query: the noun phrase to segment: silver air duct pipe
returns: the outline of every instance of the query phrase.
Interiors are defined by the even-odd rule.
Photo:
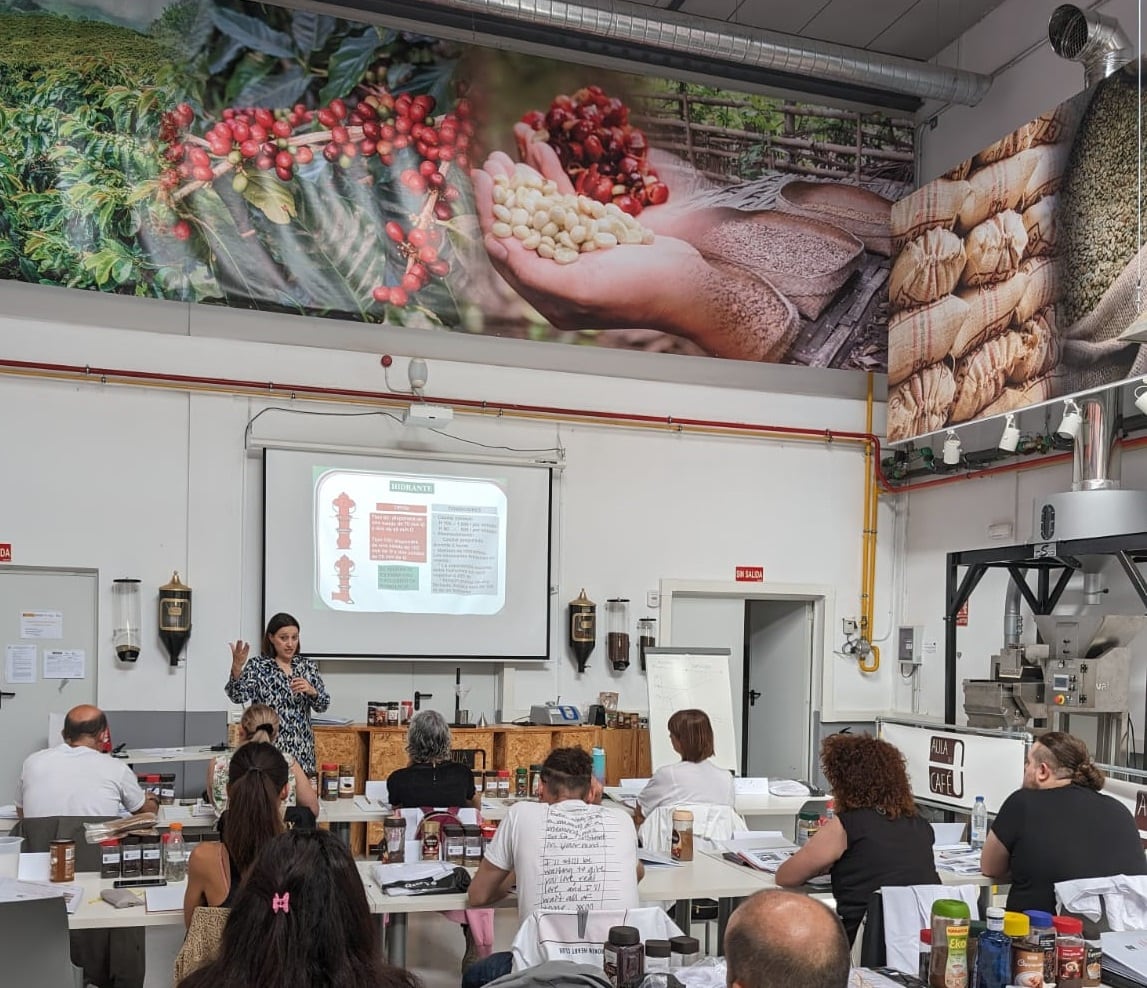
[[[339,5],[384,14],[405,7],[428,24],[434,24],[436,11],[473,16],[473,30],[496,33],[498,20],[535,29],[535,40],[570,47],[568,34],[638,46],[684,58],[723,62],[740,67],[814,79],[921,98],[974,106],[984,97],[992,83],[990,76],[900,57],[678,13],[662,8],[654,9],[624,0],[613,0],[599,7],[560,0],[423,0],[415,5],[383,0],[350,0]],[[491,18],[489,29],[480,19]]]
[[[1062,58],[1083,63],[1086,85],[1090,86],[1111,74],[1134,57],[1134,47],[1116,20],[1091,11],[1086,11],[1072,4],[1062,4],[1053,12],[1048,25],[1048,39],[1055,53]]]
[[[1072,491],[1086,491],[1118,489],[1121,485],[1121,448],[1115,441],[1122,423],[1119,389],[1112,388],[1097,394],[1085,396],[1077,401],[1083,416],[1083,423],[1074,445]]]
[[[1014,578],[1009,581],[1005,604],[1004,629],[1004,646],[1018,646],[1021,642],[1023,630],[1023,620],[1021,611],[1022,593]]]

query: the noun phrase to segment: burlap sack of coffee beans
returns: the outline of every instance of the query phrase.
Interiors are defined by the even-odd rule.
[[[1054,307],[1049,306],[1019,328],[1007,335],[1010,345],[1008,380],[1009,385],[1019,385],[1049,373],[1059,362],[1061,351],[1056,329]]]
[[[949,421],[954,423],[967,421],[975,417],[982,408],[994,401],[1002,394],[1007,380],[1011,355],[1009,333],[989,340],[966,357],[957,362],[954,375],[956,393]]]
[[[1078,123],[1080,112],[1074,102],[1068,102],[1026,124],[986,148],[975,156],[974,163],[977,167],[988,165],[1038,145],[1057,143],[1070,140]]]
[[[1043,376],[1016,387],[1007,387],[998,399],[982,409],[980,413],[981,417],[988,417],[1018,411],[1031,405],[1048,400],[1065,391],[1057,388],[1051,376]]]
[[[957,220],[957,231],[965,234],[991,216],[1008,209],[1015,209],[1024,198],[1029,180],[1038,162],[1025,154],[1002,160],[972,173],[968,180],[971,192],[961,205]]]
[[[1026,253],[1027,257],[1038,257],[1054,255],[1057,247],[1056,234],[1057,195],[1050,195],[1041,199],[1023,212],[1022,219],[1028,239]]]
[[[1026,276],[1027,282],[1024,293],[1015,306],[1015,320],[1018,325],[1022,325],[1032,319],[1039,312],[1058,301],[1061,290],[1061,263],[1057,257],[1040,257],[1026,259],[1020,266],[1020,273]]]
[[[931,228],[952,229],[961,210],[972,191],[969,182],[939,179],[921,188],[893,205],[891,212],[891,226],[894,248],[899,250]]]
[[[1044,197],[1055,194],[1060,187],[1064,178],[1070,152],[1070,144],[1044,145],[1021,152],[1017,157],[1035,162],[1018,208],[1021,212]]]
[[[973,288],[1005,281],[1016,272],[1028,247],[1028,235],[1022,219],[1015,210],[1005,210],[980,224],[968,234],[964,244],[967,259],[960,281],[964,286]]]
[[[953,374],[947,363],[942,362],[926,367],[914,374],[890,391],[887,408],[887,423],[889,434],[904,437],[921,435],[939,430],[946,424],[955,395],[955,384]]]
[[[958,291],[957,296],[968,304],[969,310],[953,344],[951,355],[957,360],[962,358],[994,336],[1004,332],[1010,324],[1016,307],[1026,290],[1028,278],[1022,269],[1005,281],[994,285]]]
[[[948,355],[968,312],[968,305],[957,297],[949,295],[929,305],[896,314],[888,322],[888,349],[889,355],[888,382],[890,386],[898,384],[919,370],[941,360]]]
[[[889,298],[893,309],[898,311],[931,303],[951,293],[958,283],[965,266],[965,244],[956,234],[941,228],[934,228],[912,241],[897,255],[889,279]]]

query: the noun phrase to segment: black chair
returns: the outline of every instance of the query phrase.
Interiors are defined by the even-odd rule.
[[[0,903],[0,954],[3,958],[5,984],[36,986],[40,988],[84,988],[84,971],[71,962],[68,920],[64,897]]]
[[[460,748],[451,750],[451,760],[458,763],[465,765],[473,771],[478,768],[477,763],[479,754],[481,757],[481,761],[480,770],[486,771],[486,750],[479,748]]]
[[[871,968],[884,966],[887,960],[883,914],[883,903],[881,891],[877,890],[870,897],[863,923],[863,929],[861,935],[860,966]]]

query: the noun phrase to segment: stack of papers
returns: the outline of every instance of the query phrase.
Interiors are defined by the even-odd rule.
[[[18,815],[16,807],[14,804],[7,804],[5,805],[0,805],[0,819],[17,819]]]
[[[757,778],[744,777],[744,778],[734,778],[734,785],[735,795],[739,796],[758,795],[763,796],[769,794],[770,790],[769,781],[767,777]]]
[[[82,899],[83,889],[80,885],[32,881],[24,881],[8,878],[0,878],[0,902],[10,902],[34,899],[54,898],[64,896],[68,913],[75,913]]]
[[[353,717],[341,717],[328,714],[312,714],[311,718],[312,724],[316,725],[339,726],[345,726],[353,723]]]
[[[948,845],[934,845],[934,854],[937,870],[948,871],[962,875],[980,875],[980,866],[981,852],[977,850],[972,850],[969,844],[963,843]]]
[[[145,891],[146,912],[165,912],[179,910],[183,908],[186,886],[186,882],[179,882],[161,886],[148,887]]]
[[[786,842],[773,842],[773,846],[765,847],[744,847],[745,841],[726,841],[725,845],[742,845],[729,850],[745,863],[764,872],[773,873],[798,850],[797,846]],[[810,885],[826,886],[831,884],[830,875],[818,875],[806,882]]]
[[[1138,984],[1147,985],[1147,932],[1112,932],[1101,934],[1103,974],[1111,973]]]
[[[810,791],[808,787],[799,782],[791,780],[774,780],[768,784],[768,790],[771,795],[782,797],[806,797],[810,796]]]

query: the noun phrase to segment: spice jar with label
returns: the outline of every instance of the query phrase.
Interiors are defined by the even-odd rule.
[[[700,944],[697,938],[689,936],[678,936],[670,939],[671,955],[671,968],[689,967],[698,962],[700,958]]]
[[[445,824],[441,829],[443,837],[443,859],[452,865],[461,866],[465,865],[465,843],[463,827],[459,824]]]
[[[114,838],[100,842],[101,850],[101,863],[100,878],[105,879],[117,879],[121,877],[121,860],[120,841]]]
[[[503,769],[497,771],[497,794],[499,798],[508,798],[510,794],[510,774],[508,769]]]
[[[381,860],[386,863],[403,863],[405,859],[406,819],[400,814],[385,817],[384,824],[384,837],[381,847]]]
[[[1053,918],[1051,913],[1038,910],[1025,910],[1024,912],[1029,918],[1030,925],[1029,942],[1041,950],[1044,958],[1043,977],[1045,984],[1055,984],[1056,954],[1056,932],[1052,922]]]
[[[485,770],[483,774],[484,776],[484,785],[483,787],[484,795],[489,798],[496,798],[498,795],[497,774],[497,770]]]
[[[356,784],[355,780],[354,769],[352,765],[346,763],[339,765],[338,788],[338,797],[342,799],[352,799],[355,793]]]
[[[321,767],[320,786],[320,798],[325,801],[334,801],[338,799],[339,793],[339,766],[334,763],[323,763]]]
[[[141,869],[140,874],[144,877],[158,877],[162,871],[162,851],[160,834],[140,834]]]
[[[475,793],[480,796],[484,793],[484,784],[485,774],[480,770],[474,770],[472,773]]]
[[[607,941],[603,947],[603,968],[606,978],[613,988],[637,988],[644,975],[644,952],[641,942],[640,933],[637,928],[628,926],[616,926],[610,928]]]
[[[141,855],[140,838],[136,835],[126,835],[121,842],[121,874],[123,878],[139,877],[141,873]]]
[[[815,811],[802,811],[798,814],[796,832],[796,845],[803,846],[819,829],[820,814]]]
[[[482,858],[483,844],[480,826],[473,824],[467,824],[463,826],[465,850],[464,857],[466,866],[476,867]]]
[[[952,988],[958,985],[961,975],[965,985],[967,982],[966,952],[967,938],[967,925],[970,919],[970,908],[963,900],[939,899],[933,902],[931,909],[931,945],[929,983],[932,988]],[[948,931],[950,927],[958,928],[963,934],[956,937],[957,955],[950,958],[949,953],[952,946],[949,941]]]
[[[672,813],[671,855],[674,860],[693,861],[693,814],[690,810],[676,809]]]
[[[159,801],[161,805],[174,805],[175,801],[175,773],[168,773],[159,775]]]
[[[645,974],[668,973],[670,969],[670,960],[671,948],[668,940],[660,939],[646,939],[644,946],[645,957],[644,962]]]
[[[1043,988],[1043,973],[1044,957],[1042,948],[1031,940],[1031,923],[1027,914],[1008,911],[1004,915],[1004,931],[1012,940],[1012,984],[1024,988]]]
[[[61,839],[49,841],[49,877],[51,882],[73,882],[75,875],[75,844],[74,840]]]
[[[528,770],[524,767],[519,766],[515,771],[515,789],[514,794],[516,798],[524,798],[528,796],[529,792]]]
[[[441,853],[440,838],[440,823],[436,820],[424,820],[422,825],[423,833],[421,849],[421,860],[430,861],[440,860]]]
[[[538,798],[540,789],[542,764],[530,764],[529,771],[529,793],[531,797]]]

